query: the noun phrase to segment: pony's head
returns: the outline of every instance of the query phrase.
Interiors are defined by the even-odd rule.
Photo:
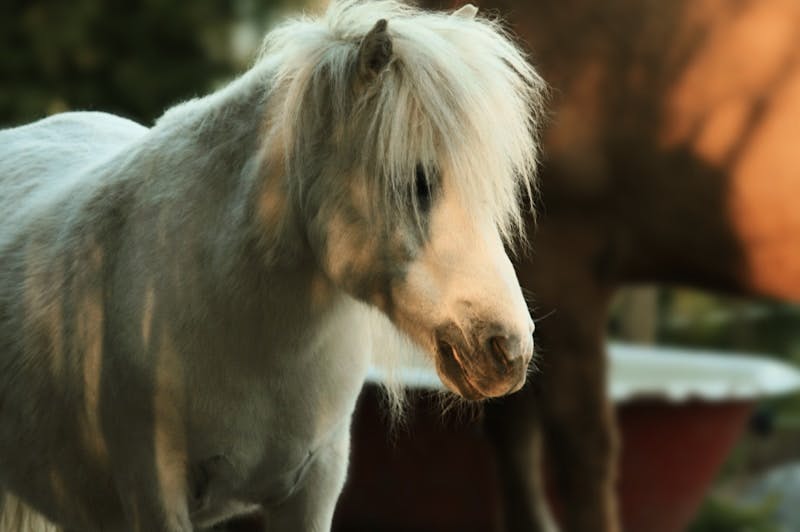
[[[494,21],[477,17],[471,5],[451,14],[423,12],[390,0],[336,2],[320,20],[304,19],[286,24],[269,34],[263,56],[274,60],[281,110],[275,121],[285,140],[288,187],[304,222],[308,241],[324,276],[347,293],[378,308],[402,331],[434,357],[441,380],[453,391],[472,400],[510,393],[522,387],[533,351],[533,324],[505,247],[521,236],[524,224],[519,199],[531,193],[537,150],[535,134],[544,84],[517,48]]]

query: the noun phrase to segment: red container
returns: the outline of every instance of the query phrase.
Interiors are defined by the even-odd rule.
[[[617,408],[622,437],[621,472],[619,488],[624,529],[628,532],[682,532],[693,518],[717,472],[739,437],[750,416],[753,403],[741,401],[712,403],[695,401],[675,404],[651,400],[647,401],[634,401]]]
[[[482,433],[480,422],[459,420],[454,416],[443,416],[436,400],[423,393],[415,394],[410,405],[410,415],[402,426],[390,433],[385,411],[380,404],[379,393],[375,387],[368,386],[360,398],[353,424],[351,461],[347,483],[337,506],[333,530],[339,532],[483,532],[493,530],[498,507],[497,482],[489,444]]]
[[[490,446],[483,435],[478,420],[460,422],[452,417],[443,417],[435,402],[419,394],[412,400],[413,416],[391,436],[387,436],[388,426],[375,389],[369,386],[361,398],[353,426],[353,448],[349,479],[337,510],[334,531],[339,532],[483,532],[495,530],[498,520],[499,494]],[[619,488],[623,523],[625,532],[683,532],[695,514],[718,470],[746,424],[753,403],[747,401],[709,402],[692,401],[676,403],[653,400],[634,400],[617,407],[623,447]]]

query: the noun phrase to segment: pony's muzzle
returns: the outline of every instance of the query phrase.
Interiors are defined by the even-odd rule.
[[[437,368],[444,383],[453,391],[468,399],[482,399],[501,396],[518,391],[525,383],[528,365],[533,355],[533,340],[532,333],[527,335],[497,332],[503,330],[498,327],[488,327],[493,333],[476,337],[470,342],[464,335],[459,338],[449,335],[444,335],[439,338]]]

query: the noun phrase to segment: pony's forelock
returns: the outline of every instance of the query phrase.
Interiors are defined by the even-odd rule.
[[[271,32],[264,42],[260,61],[274,65],[276,91],[284,99],[273,125],[285,132],[287,161],[300,174],[310,156],[292,150],[313,149],[308,142],[298,142],[321,112],[329,115],[329,123],[342,125],[330,135],[342,135],[343,142],[359,140],[358,149],[342,147],[342,159],[359,165],[378,194],[383,208],[408,208],[401,200],[413,181],[416,164],[437,165],[470,208],[491,216],[506,242],[513,242],[524,233],[524,212],[519,198],[533,198],[538,147],[537,129],[540,122],[545,84],[498,21],[479,16],[473,19],[423,11],[392,0],[346,0],[334,2],[321,18],[303,17],[288,21]],[[394,55],[386,69],[370,85],[356,87],[354,64],[362,37],[381,19],[387,20]]]

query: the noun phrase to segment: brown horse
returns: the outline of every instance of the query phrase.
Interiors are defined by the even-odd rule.
[[[606,397],[604,337],[610,299],[620,285],[636,282],[681,284],[733,293],[800,300],[800,209],[794,201],[800,191],[800,3],[794,0],[679,0],[652,2],[629,0],[493,0],[481,2],[481,9],[497,9],[527,45],[553,91],[542,173],[541,214],[530,259],[519,266],[520,281],[532,292],[539,315],[554,313],[538,325],[537,338],[543,357],[539,384],[493,407],[487,412],[488,431],[497,448],[509,531],[545,531],[549,522],[538,465],[544,446],[564,508],[563,527],[571,531],[617,531],[620,527],[614,489],[618,448],[612,409]]]

